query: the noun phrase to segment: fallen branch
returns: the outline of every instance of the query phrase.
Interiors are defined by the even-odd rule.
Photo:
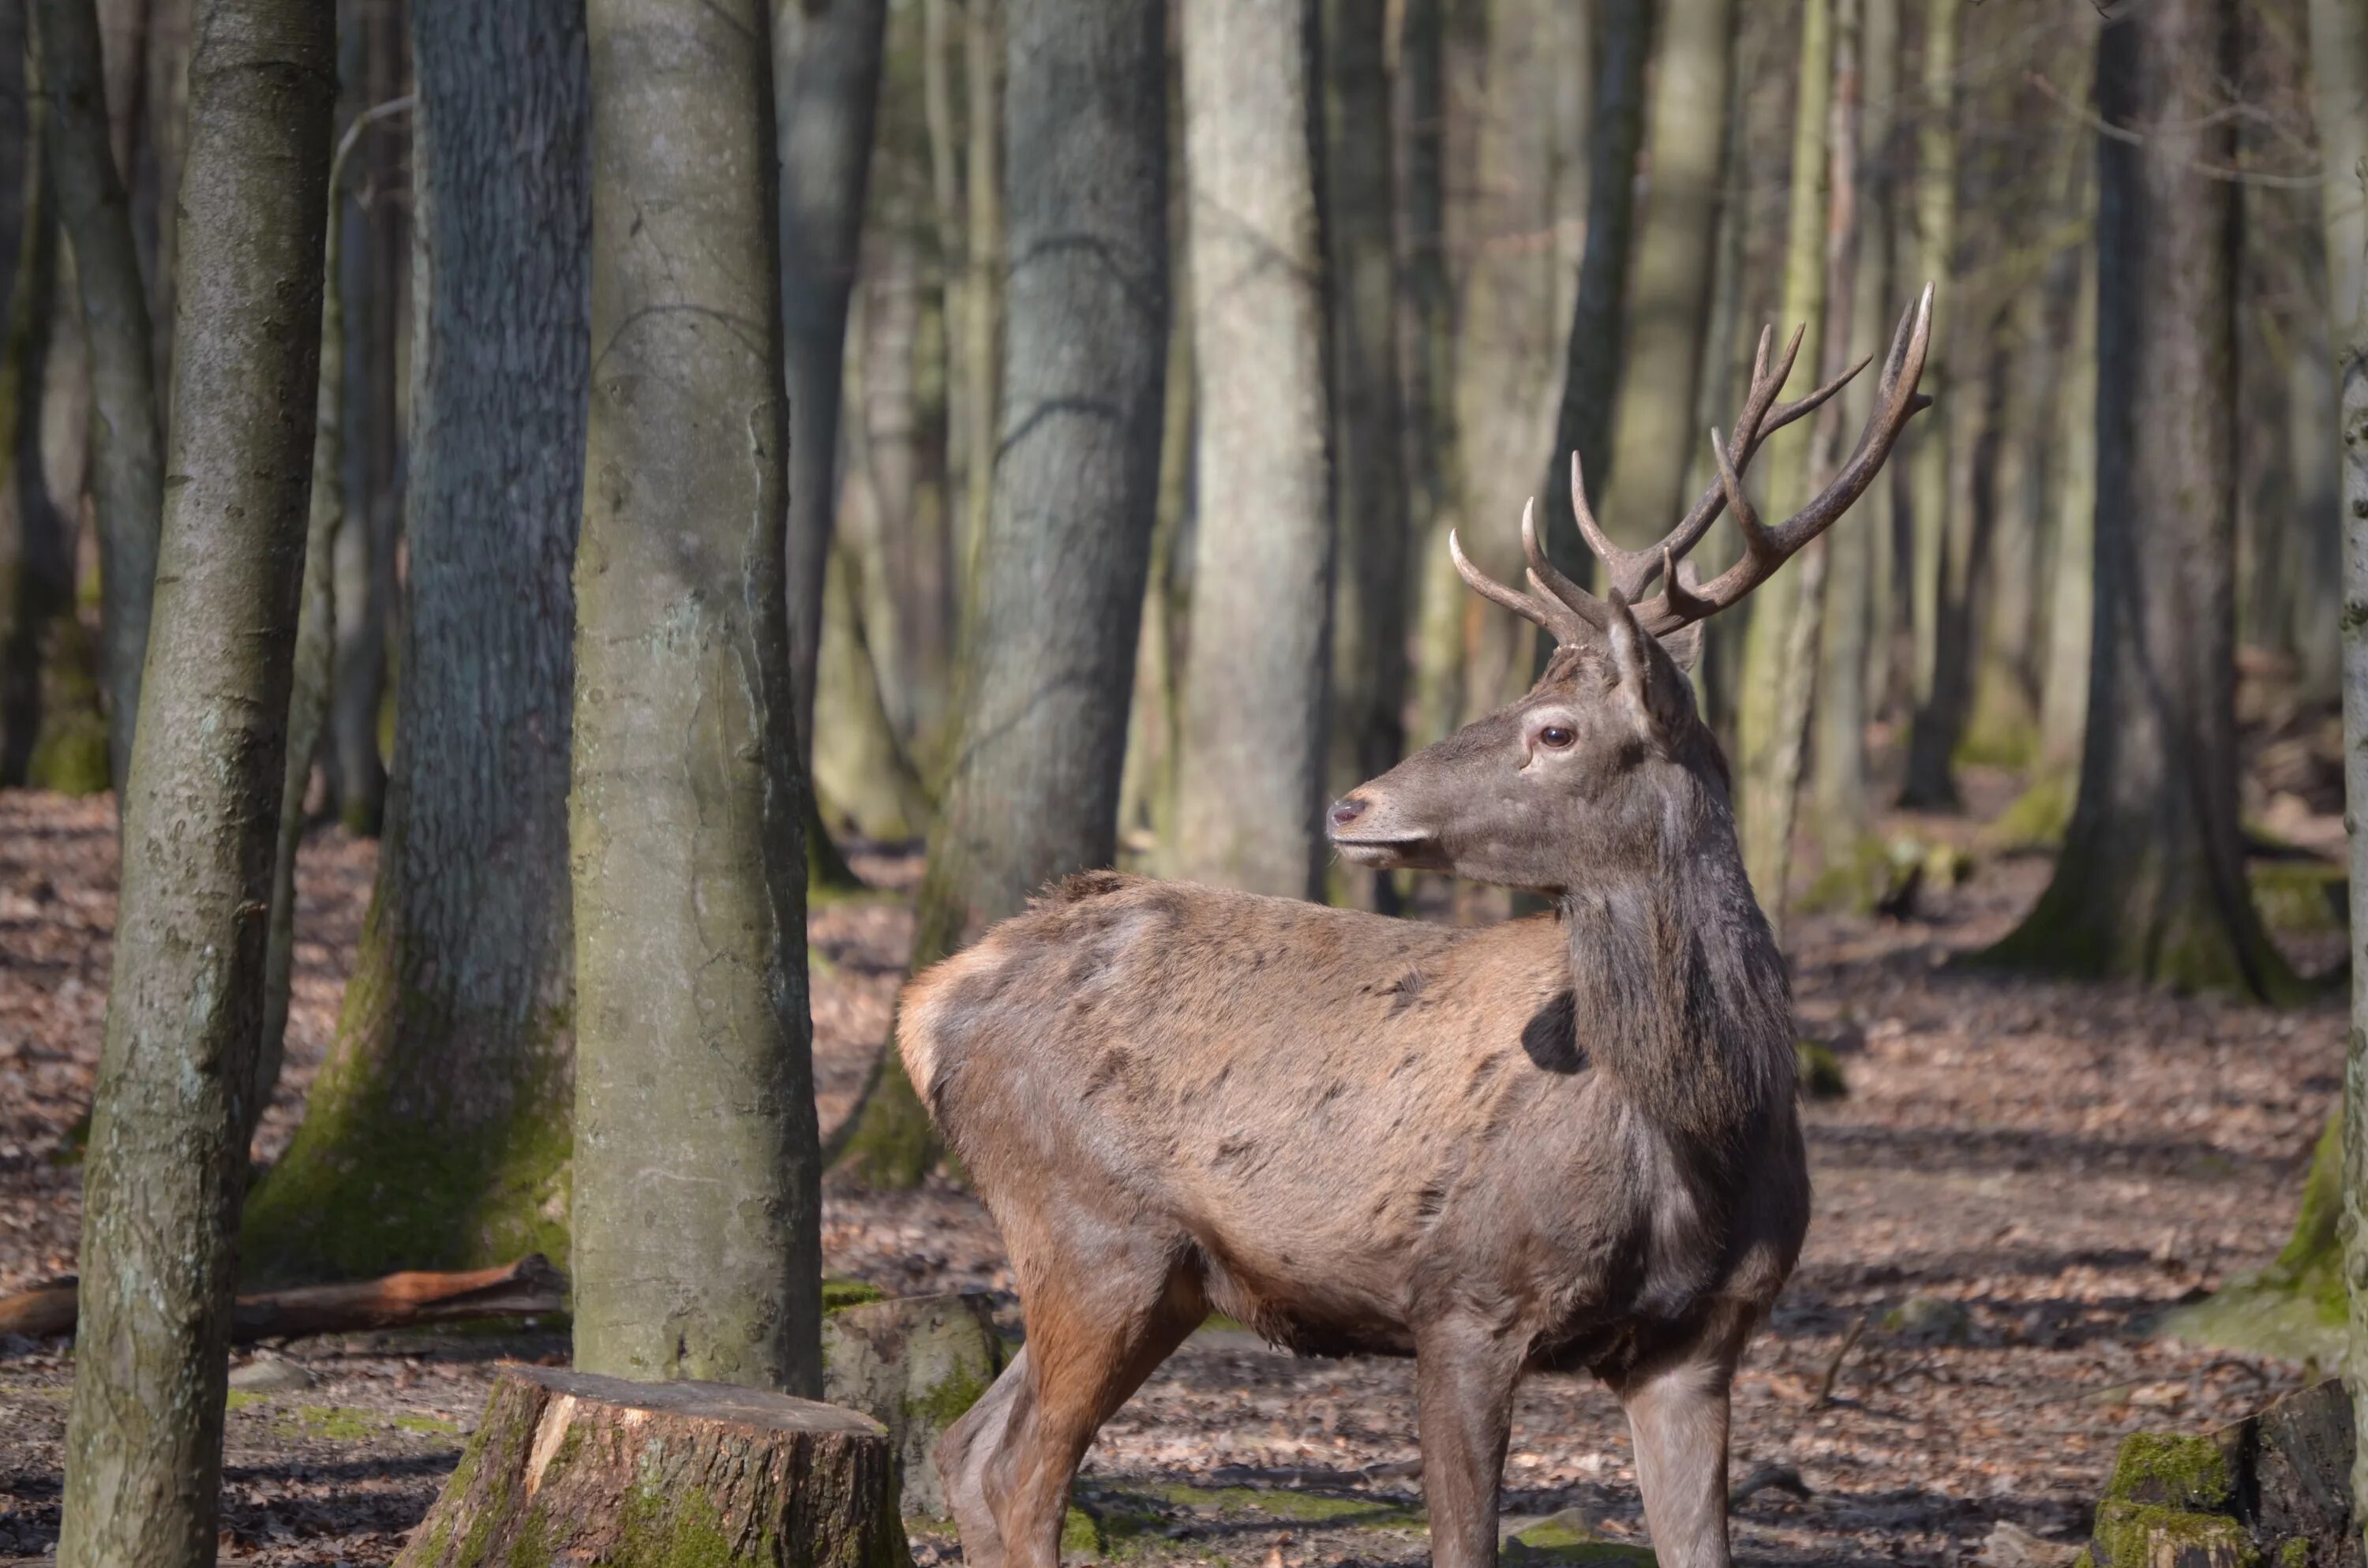
[[[372,1280],[308,1287],[242,1296],[235,1302],[232,1338],[236,1344],[336,1333],[387,1329],[472,1319],[541,1315],[564,1311],[568,1280],[545,1257],[536,1253],[505,1267],[454,1273],[407,1270]],[[73,1333],[77,1317],[78,1285],[70,1279],[0,1300],[0,1334],[40,1337]]]

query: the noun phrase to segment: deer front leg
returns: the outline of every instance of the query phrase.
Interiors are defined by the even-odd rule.
[[[1524,1343],[1470,1318],[1458,1318],[1418,1332],[1417,1345],[1419,1437],[1434,1568],[1494,1568],[1497,1553],[1497,1491],[1507,1448],[1511,1412],[1525,1352]]]
[[[1730,1559],[1727,1506],[1727,1471],[1731,1381],[1750,1323],[1724,1324],[1679,1359],[1622,1383],[1617,1389],[1631,1425],[1639,1484],[1656,1562],[1664,1568],[1727,1568]]]

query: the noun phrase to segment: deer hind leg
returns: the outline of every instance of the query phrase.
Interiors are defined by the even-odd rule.
[[[1121,1238],[1104,1233],[1101,1245],[1076,1245],[1091,1237],[1066,1236],[1058,1257],[1030,1258],[1013,1247],[1030,1342],[985,1396],[941,1438],[936,1452],[969,1568],[1057,1568],[1071,1479],[1099,1427],[1201,1322],[1207,1310],[1198,1274],[1185,1263],[1181,1238]]]
[[[1433,1568],[1494,1568],[1497,1548],[1497,1494],[1507,1447],[1512,1409],[1527,1344],[1476,1320],[1457,1317],[1419,1331],[1417,1343],[1417,1404],[1425,1498],[1429,1517]]]
[[[1635,1451],[1638,1480],[1656,1561],[1666,1568],[1727,1568],[1730,1559],[1727,1496],[1730,1393],[1733,1376],[1755,1317],[1738,1310],[1723,1317],[1680,1356],[1621,1381],[1614,1388],[1628,1415]]]

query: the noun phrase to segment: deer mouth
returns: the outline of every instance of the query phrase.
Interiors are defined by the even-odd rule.
[[[1435,841],[1426,835],[1413,835],[1395,836],[1372,835],[1350,837],[1335,835],[1330,841],[1345,860],[1354,865],[1377,869],[1400,869],[1426,864],[1427,852],[1436,851]]]

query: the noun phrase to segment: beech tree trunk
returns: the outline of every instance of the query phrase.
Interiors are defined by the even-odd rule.
[[[712,1383],[648,1384],[523,1365],[505,1369],[454,1474],[396,1561],[402,1568],[462,1568],[486,1562],[697,1562],[704,1568],[769,1568],[785,1562],[834,1564],[837,1568],[895,1568],[910,1560],[897,1507],[895,1455],[886,1430],[866,1415],[803,1399]]]
[[[1385,32],[1366,0],[1326,0],[1321,31],[1324,75],[1322,184],[1335,462],[1332,494],[1338,566],[1332,605],[1330,790],[1342,792],[1390,768],[1404,752],[1409,552],[1404,421],[1397,371],[1392,152]],[[1396,886],[1388,874],[1347,871],[1353,900],[1359,906],[1394,913]]]
[[[2368,604],[2368,222],[2351,227],[2355,284],[2349,334],[2336,338],[2340,350],[2344,615],[2342,628],[2346,801],[2352,812],[2368,801],[2368,615],[2362,612]],[[2350,845],[2351,1026],[2348,1037],[2341,1136],[2344,1203],[2348,1222],[2341,1231],[2344,1278],[2354,1281],[2368,1274],[2368,835],[2353,834]],[[2355,1286],[2347,1290],[2350,1366],[2368,1368],[2368,1291]],[[2362,95],[2351,99],[2353,145],[2368,142],[2368,59],[2354,57]],[[2350,1378],[2356,1430],[2368,1430],[2368,1380],[2356,1372]],[[2351,1479],[2354,1497],[2368,1495],[2368,1444],[2354,1452]],[[2335,40],[2320,31],[2322,6],[2313,12],[2315,53],[2323,56]],[[2368,26],[2351,36],[2355,48],[2368,54]],[[2331,177],[2327,208],[2331,231],[2337,208]],[[2362,174],[2355,188],[2368,199],[2368,174]]]
[[[881,76],[885,0],[834,0],[819,8],[803,0],[770,0],[777,136],[780,158],[782,324],[791,421],[787,564],[795,713],[802,772],[813,775],[816,667],[821,641],[825,574],[839,495],[836,482],[848,300],[853,287]]]
[[[2234,990],[2277,1001],[2294,994],[2295,982],[2264,933],[2249,898],[2237,812],[2234,704],[2235,334],[2231,186],[2197,171],[2230,164],[2234,127],[2207,112],[2230,65],[2234,0],[2154,0],[2106,26],[2098,58],[2100,113],[2144,140],[2099,139],[2099,362],[2095,645],[2078,796],[2055,874],[2033,912],[1991,952],[2001,962],[2066,973],[2127,976],[2185,988]]]
[[[101,666],[108,697],[110,767],[120,802],[124,797],[146,646],[163,498],[162,434],[151,360],[153,335],[133,236],[128,195],[114,151],[98,20],[92,0],[36,0],[35,17],[49,100],[49,156],[55,174],[60,218],[74,245],[92,384],[89,483],[97,521],[101,585]]]
[[[24,145],[22,231],[8,300],[7,333],[0,362],[0,786],[29,783],[42,727],[44,665],[51,652],[51,628],[72,611],[74,566],[71,533],[49,490],[40,440],[51,336],[60,290],[53,181],[45,160],[46,119],[36,102],[28,107]],[[19,29],[16,57],[21,67],[29,58]]]
[[[1444,0],[1407,0],[1403,7],[1393,107],[1397,146],[1398,358],[1406,440],[1407,506],[1413,528],[1407,592],[1417,618],[1414,670],[1415,745],[1429,744],[1452,730],[1460,709],[1464,601],[1469,597],[1447,554],[1446,538],[1457,517],[1455,405],[1456,321],[1448,255]]]
[[[1315,209],[1310,94],[1320,89],[1305,0],[1185,0],[1182,28],[1196,404],[1194,588],[1178,767],[1178,824],[1172,864],[1183,878],[1286,896],[1321,897],[1326,850],[1318,822],[1324,799],[1329,609],[1334,549],[1324,335],[1324,270]]]
[[[1112,861],[1135,654],[1157,490],[1168,289],[1164,7],[1104,6],[1099,0],[1014,0],[1007,6],[1009,273],[1002,288],[1008,329],[993,515],[974,574],[956,712],[962,723],[919,898],[913,963],[916,970],[952,951],[1055,877]],[[846,1150],[845,1167],[860,1180],[880,1187],[916,1186],[938,1158],[937,1144],[892,1043]],[[1311,768],[1320,766],[1321,730],[1305,736]]]
[[[330,13],[304,0],[202,0],[191,84],[176,365],[180,380],[167,461],[176,482],[162,537],[156,623],[125,824],[118,957],[85,1168],[75,1386],[69,1412],[60,1563],[74,1568],[202,1568],[214,1561],[238,1210],[247,1170],[244,1128],[260,1017],[261,978],[310,468],[329,140],[336,87]]]
[[[567,814],[574,602],[569,577],[579,518],[587,358],[586,74],[581,0],[450,0],[417,10],[416,209],[427,279],[413,369],[408,588],[395,753],[377,883],[333,1044],[293,1143],[248,1206],[249,1267],[271,1280],[351,1278],[407,1267],[465,1269],[535,1252],[566,1258],[572,994]]]
[[[803,826],[808,794],[797,762],[782,524],[786,460],[772,76],[763,0],[728,0],[691,9],[664,0],[591,0],[594,377],[581,554],[574,787],[569,801],[580,996],[575,1207],[575,1364],[587,1370],[651,1381],[692,1376],[814,1395],[820,1389],[819,1166],[807,994]]]

